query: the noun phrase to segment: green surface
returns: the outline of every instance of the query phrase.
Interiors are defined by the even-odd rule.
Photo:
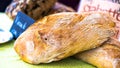
[[[60,61],[50,63],[46,64],[33,65],[25,62],[20,59],[20,58],[16,53],[13,48],[13,45],[14,41],[9,42],[4,44],[0,44],[0,68],[95,68],[95,67],[80,60],[76,59],[72,57],[67,58]]]

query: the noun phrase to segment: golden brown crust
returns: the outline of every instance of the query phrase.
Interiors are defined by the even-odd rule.
[[[48,63],[53,61],[57,61],[67,57],[75,54],[82,51],[98,47],[99,46],[104,42],[108,40],[109,38],[110,37],[114,35],[115,31],[114,27],[115,27],[114,23],[112,22],[108,16],[100,14],[101,13],[91,14],[87,16],[86,16],[83,14],[74,13],[70,12],[63,12],[65,13],[60,13],[47,16],[42,19],[39,20],[31,26],[21,35],[18,38],[15,42],[14,47],[16,51],[23,60],[30,63],[35,64],[44,63]]]
[[[120,45],[120,42],[116,41],[118,40],[110,39],[111,40],[107,42],[100,47],[87,51],[80,53],[76,54],[75,57],[84,61],[93,65],[97,66],[99,68],[119,68],[120,66],[120,48],[118,46],[120,46],[119,43]]]

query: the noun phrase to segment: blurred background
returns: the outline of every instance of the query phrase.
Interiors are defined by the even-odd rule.
[[[62,3],[73,8],[73,9],[77,10],[78,6],[80,0],[58,0],[58,2]],[[12,1],[13,0],[0,0],[0,12],[4,12],[6,8]]]
[[[11,2],[13,0],[0,0],[0,12],[4,12],[6,8]]]

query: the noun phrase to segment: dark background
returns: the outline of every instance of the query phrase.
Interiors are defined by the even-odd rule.
[[[77,10],[78,6],[80,0],[57,0],[60,2],[66,5],[71,7],[76,10]]]
[[[0,0],[0,12],[4,12],[6,8],[11,2],[13,0]]]

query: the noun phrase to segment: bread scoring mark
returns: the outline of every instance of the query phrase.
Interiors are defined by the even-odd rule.
[[[117,64],[119,64],[120,60],[120,59],[116,59],[118,58],[114,59],[113,64],[113,68],[117,68]]]
[[[68,26],[71,22],[73,20],[74,16],[71,14],[71,16],[70,14],[68,18],[67,16],[63,18],[59,18],[56,22],[58,22],[50,29],[53,30],[63,27]]]
[[[120,59],[118,58],[112,58],[110,54],[105,50],[103,49],[98,50],[102,52],[100,53],[104,53],[105,57],[104,55],[103,60],[109,61],[109,65],[111,63],[113,68],[116,68],[118,63],[119,63]]]

